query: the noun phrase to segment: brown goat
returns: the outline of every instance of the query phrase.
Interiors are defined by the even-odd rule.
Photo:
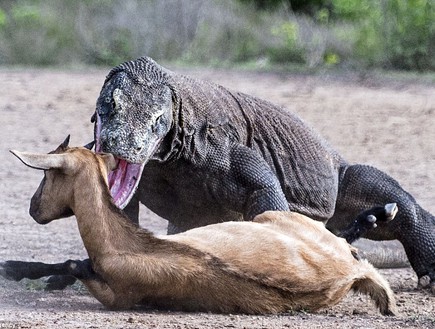
[[[111,154],[98,154],[81,147],[69,148],[65,142],[49,154],[38,154],[10,151],[29,167],[45,170],[45,176],[32,199],[30,213],[38,223],[45,224],[55,219],[75,214],[79,230],[90,260],[67,262],[69,273],[82,281],[96,298],[108,308],[119,309],[130,308],[137,304],[145,304],[179,310],[258,314],[285,312],[291,310],[305,309],[313,311],[336,304],[351,290],[367,294],[374,300],[383,315],[394,315],[394,295],[388,284],[367,261],[359,261],[352,255],[355,251],[345,240],[330,233],[322,224],[297,213],[267,212],[256,217],[253,222],[227,222],[193,229],[183,233],[169,236],[157,236],[131,222],[113,203],[107,185],[108,172],[116,167],[116,162]]]

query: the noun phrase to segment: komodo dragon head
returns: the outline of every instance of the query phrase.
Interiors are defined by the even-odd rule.
[[[124,63],[112,69],[107,76],[96,105],[96,112],[93,118],[95,122],[95,133],[96,151],[101,151],[111,153],[118,159],[118,169],[109,174],[109,183],[112,195],[117,206],[123,208],[127,205],[134,193],[140,180],[144,165],[152,158],[164,138],[172,126],[172,116],[173,108],[172,93],[168,83],[168,72],[149,58],[141,58],[134,61]]]

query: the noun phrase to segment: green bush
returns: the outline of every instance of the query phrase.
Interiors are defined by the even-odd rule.
[[[372,0],[332,0],[334,16],[336,20],[344,20],[352,22],[356,26],[355,41],[355,56],[369,65],[400,69],[435,70],[434,56],[435,38],[435,14],[433,0],[386,0],[382,1]]]
[[[257,14],[252,7],[245,7],[235,2],[222,2],[216,1],[214,5],[203,15],[198,24],[195,35],[189,45],[187,50],[184,54],[184,58],[192,62],[213,63],[235,63],[246,62],[257,58],[263,56],[265,48],[262,41],[264,28],[265,23],[261,14]]]
[[[396,68],[426,70],[430,69],[435,70],[435,6],[433,1],[429,0],[417,0],[411,1],[389,0],[386,10],[387,19],[385,23],[386,37],[386,52],[391,66]]]
[[[0,33],[2,60],[9,64],[27,64],[38,65],[61,64],[68,55],[70,46],[74,43],[74,37],[71,33],[71,26],[68,26],[67,22],[62,22],[65,24],[59,24],[58,17],[48,10],[43,10],[38,1],[27,2],[23,1],[13,2],[8,12],[2,10],[4,19],[0,13]]]
[[[181,59],[193,62],[227,64],[245,62],[295,64],[310,67],[348,65],[414,70],[435,70],[435,4],[433,0],[231,0],[176,0],[154,1],[126,0],[91,0],[81,1],[59,0],[0,0],[0,64],[57,65],[76,63],[111,65],[139,56],[146,55],[162,60],[174,60]]]
[[[280,40],[279,45],[268,47],[267,52],[268,56],[271,62],[280,63],[302,63],[302,64],[306,62],[305,57],[306,56],[305,51],[301,46],[299,42],[299,27],[295,22],[287,21],[276,27],[272,29],[272,35]]]
[[[0,7],[0,31],[5,26],[7,22],[6,14]]]
[[[133,49],[133,44],[131,38],[131,33],[128,29],[124,29],[120,28],[113,31],[111,37],[103,40],[97,45],[95,45],[92,56],[90,60],[93,64],[114,66],[122,62],[131,57]]]

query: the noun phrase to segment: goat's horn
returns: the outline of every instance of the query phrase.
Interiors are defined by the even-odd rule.
[[[68,135],[65,139],[61,145],[63,148],[67,148],[69,145],[70,139],[70,135]]]
[[[26,165],[32,168],[42,170],[46,170],[54,168],[65,168],[67,163],[66,154],[39,154],[35,153],[21,152],[13,150],[10,150],[10,152],[23,162]]]
[[[92,150],[93,146],[94,148],[95,142],[96,141],[91,141],[91,142],[83,146],[86,148],[90,150]]]

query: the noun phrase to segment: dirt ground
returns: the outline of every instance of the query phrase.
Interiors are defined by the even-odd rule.
[[[353,73],[313,75],[268,73],[186,68],[175,71],[216,82],[233,89],[256,95],[282,105],[297,113],[313,126],[349,160],[373,165],[391,174],[428,210],[435,214],[435,190],[432,185],[435,181],[435,86],[418,80],[400,79],[378,75]],[[55,262],[86,257],[78,232],[74,218],[53,222],[45,226],[36,224],[28,214],[29,201],[43,174],[25,167],[9,153],[9,149],[47,152],[53,149],[70,133],[72,145],[82,145],[92,140],[92,126],[90,120],[101,85],[108,70],[90,70],[70,71],[2,68],[0,72],[1,89],[0,100],[1,125],[0,134],[0,157],[3,161],[0,177],[0,260],[17,260]],[[297,313],[268,316],[224,315],[137,310],[126,312],[113,312],[105,310],[79,283],[63,291],[47,292],[43,290],[44,281],[31,281],[11,282],[0,277],[0,328],[199,328],[395,328],[399,327],[420,328],[435,328],[435,297],[427,291],[416,290],[417,278],[410,268],[381,270],[392,286],[397,298],[399,316],[382,318],[367,298],[351,294],[339,305],[315,314]],[[141,212],[141,225],[159,233],[165,232],[165,222],[142,207]]]

